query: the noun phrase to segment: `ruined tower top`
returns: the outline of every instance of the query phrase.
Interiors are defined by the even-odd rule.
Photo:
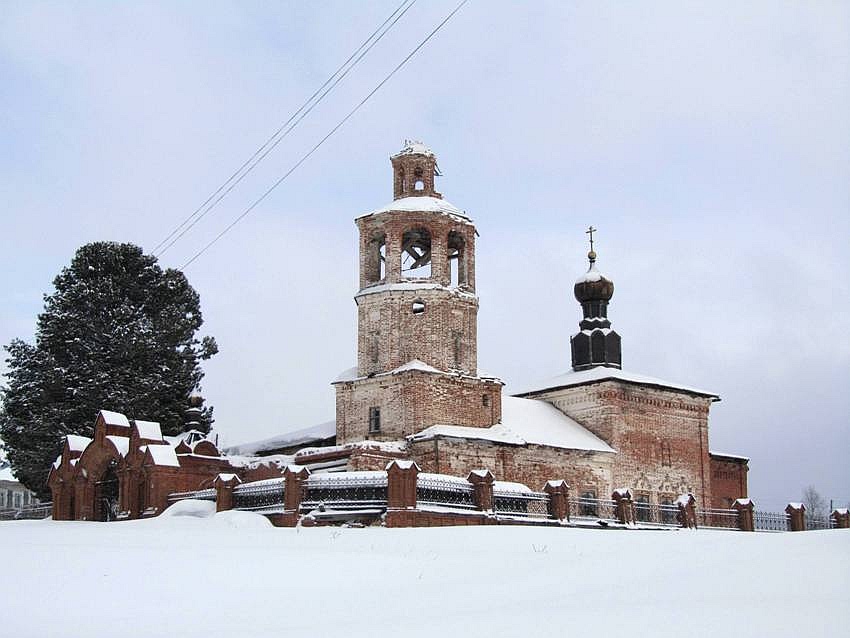
[[[391,157],[394,175],[394,200],[407,197],[424,196],[442,198],[441,194],[435,190],[435,177],[440,175],[435,154],[426,145],[418,141],[406,140],[403,149]]]

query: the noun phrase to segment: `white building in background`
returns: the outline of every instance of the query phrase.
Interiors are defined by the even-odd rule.
[[[35,495],[21,484],[15,477],[9,463],[4,460],[0,460],[0,512],[6,513],[8,510],[17,511],[39,502]]]

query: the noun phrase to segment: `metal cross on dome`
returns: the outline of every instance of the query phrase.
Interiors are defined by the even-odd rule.
[[[590,250],[592,253],[593,249],[593,233],[597,231],[597,229],[595,229],[591,224],[585,234],[589,234],[590,240]]]

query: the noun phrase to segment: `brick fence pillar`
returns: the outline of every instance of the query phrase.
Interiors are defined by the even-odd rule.
[[[741,531],[746,531],[751,532],[755,531],[754,526],[754,503],[748,498],[742,498],[736,500],[731,508],[736,510],[738,515],[738,526]]]
[[[478,509],[484,511],[492,511],[494,508],[493,485],[495,480],[493,475],[489,470],[483,469],[478,470],[473,470],[468,476],[467,481],[473,484],[475,502]]]
[[[387,464],[386,468],[388,481],[387,488],[387,509],[415,509],[417,498],[417,479],[420,469],[415,462],[407,460],[393,460]]]
[[[805,512],[806,509],[804,503],[790,503],[785,507],[785,512],[789,517],[788,522],[790,531],[806,531]]]
[[[626,525],[631,525],[635,524],[635,518],[634,507],[630,490],[626,488],[618,488],[612,494],[612,498],[615,503],[615,515],[620,523]]]
[[[565,521],[569,521],[569,487],[565,480],[549,480],[542,490],[549,495],[548,508],[548,512],[550,517],[556,520]]]
[[[830,514],[836,528],[841,528],[845,529],[850,528],[850,511],[846,508],[837,508]]]
[[[304,484],[310,475],[310,471],[306,467],[295,465],[288,465],[284,470],[283,474],[285,479],[284,500],[284,508],[286,514],[293,514],[297,520],[302,500],[304,489]]]
[[[220,473],[214,480],[213,485],[216,491],[216,511],[218,512],[231,510],[233,507],[233,489],[242,482],[237,475],[230,473]]]
[[[676,502],[678,509],[677,518],[682,528],[690,528],[697,529],[696,501],[692,493],[679,495]]]

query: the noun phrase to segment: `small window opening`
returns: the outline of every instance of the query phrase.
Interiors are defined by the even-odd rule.
[[[661,461],[662,465],[667,467],[671,466],[671,450],[669,442],[661,442]]]
[[[412,313],[416,315],[423,314],[425,311],[425,302],[421,300],[417,300],[412,303]]]
[[[380,433],[381,429],[381,416],[379,407],[370,407],[369,412],[369,433],[372,434]]]
[[[459,332],[455,332],[453,336],[453,349],[454,367],[459,369],[461,366],[462,342],[461,334]]]
[[[421,180],[417,180],[414,185],[414,190],[419,191],[425,190],[424,189],[424,182]]]
[[[430,278],[432,274],[431,251],[432,242],[430,232],[425,228],[416,228],[404,232],[402,239],[402,261],[401,265],[402,275],[406,278]]]
[[[386,252],[386,236],[381,233],[372,237],[367,248],[365,266],[365,277],[368,282],[375,282],[383,280],[385,276]]]
[[[579,502],[579,511],[581,516],[597,516],[598,509],[597,505],[596,494],[595,490],[586,490],[581,495]]]
[[[483,394],[482,397],[482,404],[485,408],[490,406],[490,398],[488,394]]]
[[[634,504],[635,510],[635,517],[638,521],[647,522],[651,520],[650,501],[648,494],[641,494],[637,496]]]

